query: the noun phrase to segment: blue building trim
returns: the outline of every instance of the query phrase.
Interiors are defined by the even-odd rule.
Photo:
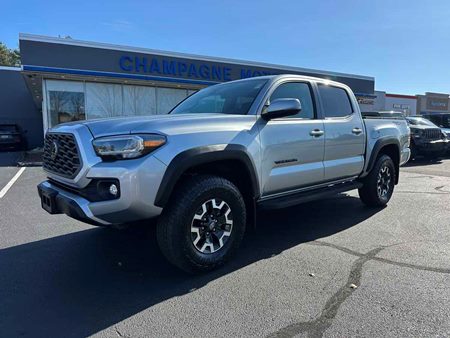
[[[213,85],[221,82],[210,81],[196,80],[192,80],[180,78],[176,78],[156,76],[152,76],[136,74],[126,74],[113,72],[93,71],[73,69],[63,68],[50,67],[27,65],[23,65],[22,67],[24,71],[31,71],[52,73],[78,75],[92,76],[113,78],[136,79],[142,80],[163,82],[192,84],[203,85]]]

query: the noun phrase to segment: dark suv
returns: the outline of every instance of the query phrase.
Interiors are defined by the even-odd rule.
[[[18,125],[14,124],[0,124],[0,149],[11,149],[20,150],[25,148],[25,141],[22,133]]]
[[[450,140],[450,113],[422,113],[422,116],[437,125],[447,136]]]
[[[405,117],[411,130],[411,145],[410,143],[411,155],[412,160],[419,155],[429,158],[437,158],[443,156],[447,149],[447,145],[449,141],[446,134],[440,128],[430,121],[421,117]]]

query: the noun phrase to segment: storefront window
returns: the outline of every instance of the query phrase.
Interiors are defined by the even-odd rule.
[[[133,116],[152,115],[156,114],[156,89],[153,87],[135,86],[127,85],[123,85],[123,95],[124,105],[123,116]]]
[[[86,119],[85,110],[85,103],[83,85],[75,82],[61,81],[47,81],[47,103],[49,115],[49,120],[48,120],[50,127],[54,126],[61,123],[83,120]]]
[[[90,119],[104,118],[122,116],[123,111],[122,92],[121,85],[115,84],[91,83],[86,83],[86,108],[87,118]]]
[[[52,127],[61,123],[89,119],[107,118],[121,116],[142,116],[168,113],[177,104],[195,91],[175,88],[167,88],[144,86],[99,83],[76,81],[50,80],[45,80],[47,106],[46,107],[48,119],[48,127]]]
[[[157,100],[157,105],[156,114],[166,114],[181,101],[186,98],[187,94],[187,90],[183,89],[161,88],[156,88]]]

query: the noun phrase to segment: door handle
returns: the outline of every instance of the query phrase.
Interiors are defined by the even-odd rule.
[[[353,128],[352,131],[353,134],[358,135],[362,133],[362,129],[360,128]]]
[[[311,131],[310,130],[310,135],[315,137],[319,137],[323,135],[324,133],[325,132],[319,129],[315,129]]]

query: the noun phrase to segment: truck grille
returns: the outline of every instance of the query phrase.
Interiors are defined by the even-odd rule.
[[[73,178],[77,175],[81,168],[81,160],[75,138],[72,134],[52,133],[47,133],[44,143],[43,160],[43,166],[45,170],[67,178]]]
[[[442,133],[440,129],[425,129],[424,132],[424,136],[426,139],[433,140],[437,140],[442,138]]]

